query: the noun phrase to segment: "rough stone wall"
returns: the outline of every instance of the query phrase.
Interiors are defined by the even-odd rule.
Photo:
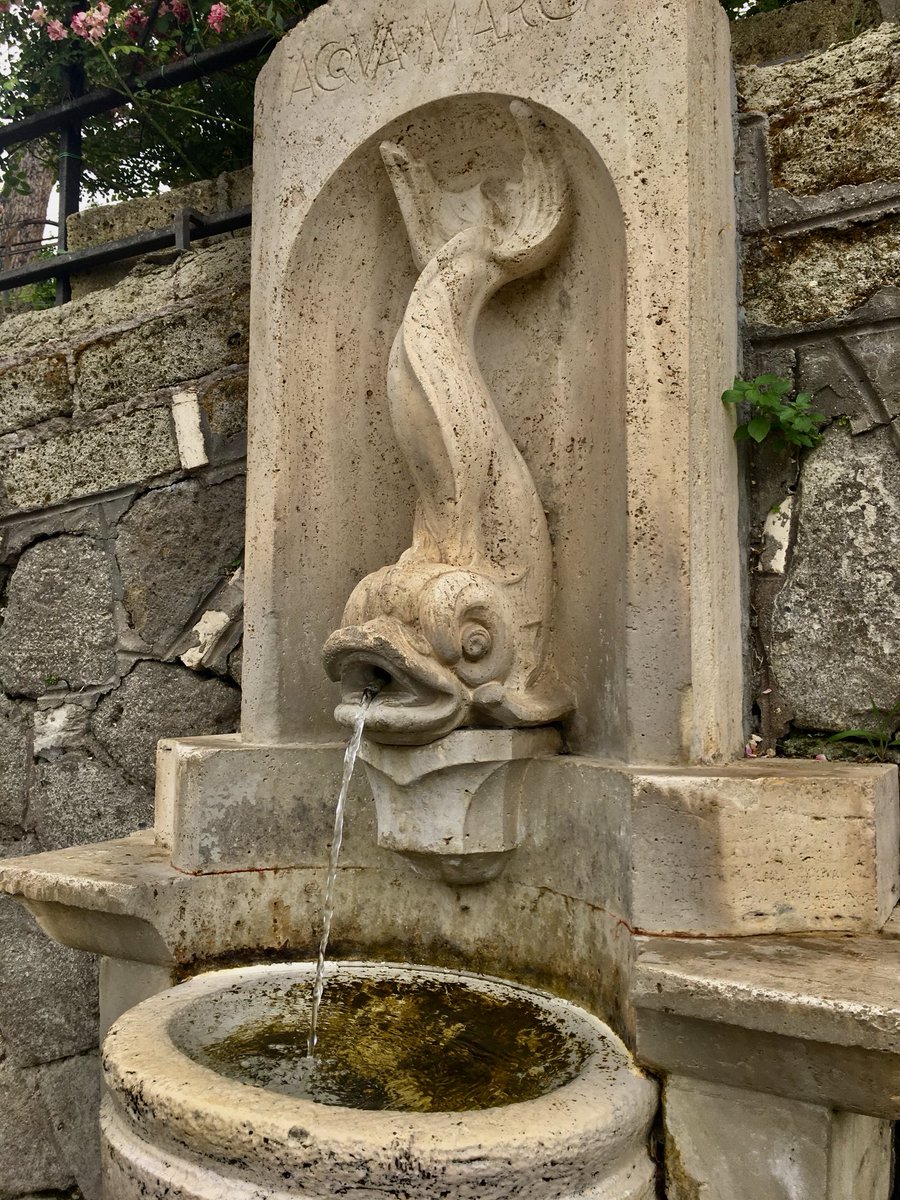
[[[789,62],[739,67],[740,139],[739,164],[746,329],[744,377],[769,372],[791,378],[829,418],[821,445],[798,455],[775,454],[766,443],[751,448],[749,462],[753,698],[764,752],[778,746],[786,753],[840,752],[837,744],[824,745],[821,735],[878,724],[872,706],[889,711],[900,698],[900,430],[896,419],[900,410],[900,26],[888,21],[849,40]]]
[[[249,263],[249,239],[239,236],[182,255],[144,259],[122,281],[56,310],[19,315],[0,325],[0,854],[7,856],[119,837],[151,823],[155,742],[165,736],[232,731],[238,724]],[[0,1197],[99,1197],[97,1117],[98,1095],[96,961],[51,942],[18,904],[0,897]],[[106,214],[90,216],[102,241]],[[148,218],[139,205],[131,227]]]

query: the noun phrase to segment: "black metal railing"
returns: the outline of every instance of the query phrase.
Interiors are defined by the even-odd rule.
[[[0,150],[55,133],[59,135],[59,208],[56,255],[0,272],[0,292],[55,277],[57,304],[64,303],[71,298],[71,273],[164,248],[188,249],[192,238],[228,232],[250,225],[250,206],[209,217],[190,209],[181,209],[171,227],[145,232],[75,252],[67,250],[67,218],[79,210],[82,172],[82,124],[91,118],[132,103],[136,95],[174,88],[268,54],[281,35],[261,29],[133,78],[122,88],[100,88],[85,93],[83,72],[77,67],[70,68],[67,79],[68,98],[51,108],[0,127]],[[152,8],[143,37],[148,37],[160,0]],[[297,22],[285,23],[285,31]]]

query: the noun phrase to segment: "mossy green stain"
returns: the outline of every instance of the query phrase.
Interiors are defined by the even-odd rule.
[[[526,997],[495,996],[449,982],[421,979],[415,981],[339,979],[328,980],[321,1017],[319,1049],[313,1071],[306,1056],[310,985],[297,983],[287,994],[275,993],[272,1018],[245,1023],[225,1037],[194,1052],[196,1059],[223,1075],[279,1092],[346,1107],[411,1112],[470,1111],[534,1099],[565,1084],[579,1072],[590,1050]]]

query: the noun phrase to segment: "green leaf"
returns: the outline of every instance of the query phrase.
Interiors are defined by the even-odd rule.
[[[747,424],[747,431],[749,436],[758,443],[762,442],[772,428],[772,424],[770,420],[766,418],[756,416]]]
[[[724,404],[733,404],[740,403],[743,399],[743,394],[741,391],[734,389],[727,389],[722,395],[721,399]]]
[[[746,440],[749,436],[747,423],[745,423],[740,425],[736,428],[733,436],[734,440]]]

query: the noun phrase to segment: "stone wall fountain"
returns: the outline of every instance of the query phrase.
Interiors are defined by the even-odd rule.
[[[888,1200],[886,1131],[900,1091],[886,979],[894,943],[882,933],[897,902],[900,847],[896,771],[817,763],[744,761],[737,464],[721,393],[735,375],[737,331],[730,82],[726,22],[716,0],[420,0],[399,16],[388,0],[334,0],[284,39],[260,79],[257,101],[245,669],[241,735],[160,743],[155,829],[129,839],[4,862],[0,880],[59,941],[101,953],[107,1096],[103,1113],[108,1197],[505,1196],[646,1200],[653,1188],[647,1137],[657,1093],[630,1057],[664,1075],[669,1200],[682,1200],[701,1177],[711,1200]],[[367,1070],[310,1084],[304,1051],[319,907],[344,730],[374,688],[337,883],[327,986],[355,1054],[377,1026],[390,1081]],[[481,1028],[485,1011],[530,1014],[518,1027],[533,1056],[466,1105],[404,1102],[424,1089],[418,1066],[385,1055],[415,989],[441,999],[430,1045],[456,1062],[453,1030]],[[807,1158],[793,1192],[778,1191],[786,1111],[827,1150]],[[836,949],[867,964],[869,1021],[854,1025],[832,970]],[[743,1136],[752,1109],[765,1152]]]

